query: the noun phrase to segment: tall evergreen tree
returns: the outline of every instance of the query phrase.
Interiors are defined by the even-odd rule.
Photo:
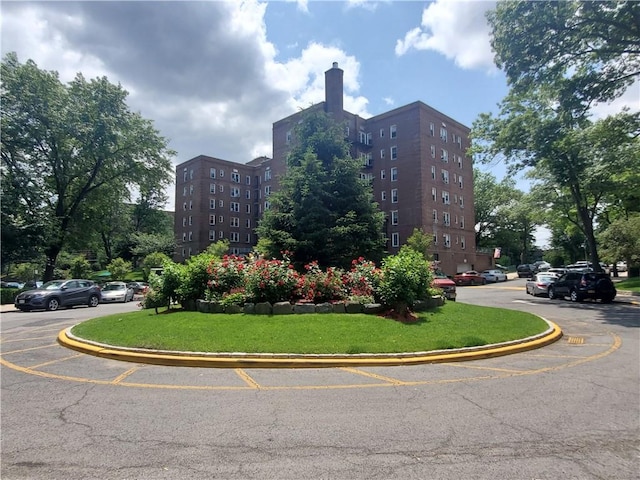
[[[280,181],[280,189],[270,196],[271,208],[266,211],[257,229],[262,245],[266,245],[270,256],[277,257],[283,251],[290,251],[291,259],[299,266],[315,260],[322,266],[338,266],[347,268],[353,259],[361,256],[378,262],[382,257],[385,241],[383,230],[384,214],[378,211],[373,199],[371,185],[359,178],[360,164],[349,155],[349,143],[344,139],[344,129],[323,112],[312,111],[306,114],[296,128],[294,134],[294,145],[287,159],[287,173]]]

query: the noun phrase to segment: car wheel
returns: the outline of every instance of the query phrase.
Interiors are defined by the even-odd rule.
[[[602,298],[602,303],[611,303],[615,297],[609,296]]]
[[[98,296],[94,294],[89,297],[88,306],[91,307],[97,307],[99,304],[99,298]]]
[[[554,288],[550,287],[548,289],[548,298],[551,300],[557,299],[556,293]]]
[[[49,311],[57,311],[60,306],[59,302],[57,298],[52,298],[47,301],[46,305],[46,309]]]
[[[582,297],[579,294],[576,289],[572,289],[570,292],[570,298],[572,302],[580,302],[582,301]]]
[[[485,285],[487,283],[486,279],[483,278],[481,282],[482,285]]]

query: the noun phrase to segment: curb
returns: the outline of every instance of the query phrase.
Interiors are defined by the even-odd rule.
[[[394,366],[478,360],[523,352],[543,347],[560,339],[563,333],[557,325],[543,318],[549,327],[545,332],[528,338],[497,344],[451,350],[445,350],[392,354],[320,355],[296,354],[262,354],[235,352],[229,353],[179,352],[118,347],[85,340],[71,334],[71,327],[61,331],[58,336],[58,343],[70,349],[98,357],[129,362],[169,366],[220,368],[317,368],[363,366]]]

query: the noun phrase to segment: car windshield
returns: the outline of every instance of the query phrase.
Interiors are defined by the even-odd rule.
[[[113,291],[122,290],[126,288],[125,285],[119,284],[108,284],[101,290],[104,291]]]
[[[537,278],[540,281],[547,281],[552,280],[554,281],[558,278],[554,275],[538,275]]]
[[[49,290],[55,290],[60,289],[61,285],[65,282],[62,280],[53,280],[55,281],[50,281],[44,284],[41,288]]]

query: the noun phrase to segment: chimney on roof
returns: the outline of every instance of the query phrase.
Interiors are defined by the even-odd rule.
[[[324,108],[326,112],[332,115],[337,122],[341,122],[343,118],[343,70],[340,69],[337,62],[333,62],[332,68],[325,72],[325,103]]]

